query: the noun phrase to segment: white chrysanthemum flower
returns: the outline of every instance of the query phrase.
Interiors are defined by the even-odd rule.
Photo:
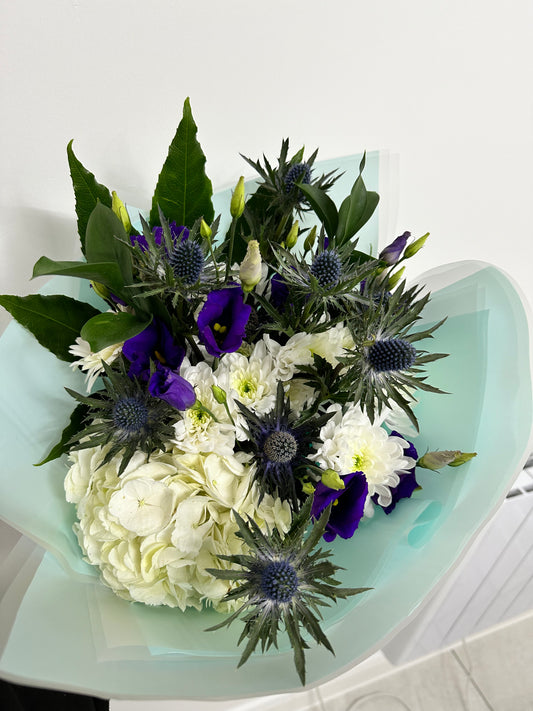
[[[211,369],[207,363],[201,362],[193,366],[185,358],[180,368],[180,375],[193,385],[197,399],[197,404],[181,413],[182,417],[175,424],[175,445],[184,452],[198,453],[216,452],[221,455],[226,456],[232,455],[235,442],[235,428],[229,420],[224,406],[216,401],[213,395],[212,386],[218,384]],[[199,402],[203,407],[198,407]]]
[[[312,338],[310,347],[312,352],[323,358],[335,368],[338,364],[338,357],[346,354],[346,349],[354,349],[354,344],[353,339],[348,328],[340,323],[334,327],[319,333],[311,334]]]
[[[148,462],[145,454],[138,452],[132,457],[122,476],[118,476],[120,456],[102,465],[106,449],[98,447],[71,452],[72,465],[64,482],[68,499],[77,504],[78,523],[74,526],[87,561],[99,567],[104,581],[118,596],[152,605],[166,605],[183,609],[190,606],[200,609],[204,601],[227,613],[235,604],[221,603],[230,583],[213,578],[205,568],[225,568],[228,564],[216,556],[246,553],[245,543],[234,534],[238,530],[233,510],[253,518],[259,526],[287,530],[292,519],[288,503],[265,496],[259,504],[259,495],[253,481],[254,468],[248,455],[223,457],[213,452],[207,455],[184,453],[178,449],[153,454]]]
[[[312,365],[313,361],[312,342],[312,334],[300,332],[289,338],[286,344],[282,346],[267,335],[264,339],[269,352],[273,355],[277,379],[284,381],[291,379],[296,370],[298,365]]]
[[[265,336],[265,342],[269,351],[273,355],[277,379],[284,381],[291,379],[300,365],[312,365],[314,353],[323,358],[334,367],[339,363],[338,358],[345,354],[346,349],[354,348],[353,340],[348,328],[340,324],[319,333],[298,333],[289,338],[286,344],[282,346],[268,336]]]
[[[404,456],[405,441],[399,437],[389,436],[385,429],[377,424],[373,424],[357,405],[351,405],[343,415],[340,405],[332,405],[329,410],[335,412],[321,430],[320,435],[322,442],[316,453],[310,457],[325,468],[330,468],[343,475],[356,471],[363,472],[368,483],[369,490],[365,510],[366,515],[372,515],[371,497],[377,495],[380,506],[388,506],[392,501],[390,489],[399,485],[399,473],[406,472],[417,464],[412,458]]]
[[[80,337],[78,337],[75,343],[69,347],[69,351],[72,355],[77,356],[80,360],[73,361],[70,365],[73,369],[80,368],[87,373],[86,378],[86,384],[87,392],[90,392],[98,376],[104,371],[103,362],[110,364],[115,360],[122,350],[123,343],[111,345],[97,352],[93,352],[90,347],[89,343]]]
[[[234,401],[237,400],[258,414],[266,414],[274,408],[277,386],[277,380],[272,355],[268,352],[264,341],[258,341],[248,359],[240,353],[229,353],[224,356],[215,374],[219,386],[226,392],[228,406],[237,427],[237,438],[241,440],[246,438],[246,433],[244,427],[244,421]]]

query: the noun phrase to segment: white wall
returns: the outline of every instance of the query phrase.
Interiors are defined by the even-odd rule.
[[[533,302],[530,273],[533,179],[532,90],[532,3],[526,0],[498,3],[485,0],[394,0],[360,1],[272,0],[268,2],[160,0],[142,3],[125,0],[35,0],[17,2],[0,2],[1,61],[0,292],[23,293],[39,288],[39,282],[27,283],[34,260],[42,254],[57,258],[73,257],[76,247],[74,212],[65,148],[71,137],[80,160],[131,204],[147,205],[186,96],[190,96],[201,142],[208,157],[208,172],[216,187],[230,183],[246,168],[238,154],[276,156],[281,137],[290,136],[295,146],[320,147],[323,158],[383,147],[400,155],[396,233],[409,229],[417,236],[429,229],[433,237],[411,268],[417,272],[442,262],[472,257],[496,263],[513,275]],[[382,194],[382,207],[395,206],[395,195]],[[3,311],[0,326],[9,320]]]

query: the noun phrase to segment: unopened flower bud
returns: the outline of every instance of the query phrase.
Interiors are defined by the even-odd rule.
[[[397,263],[401,256],[403,251],[406,247],[407,241],[411,234],[410,232],[405,232],[400,236],[398,237],[379,254],[379,259],[390,266]]]
[[[315,489],[315,488],[311,482],[304,482],[302,485],[302,490],[304,494],[310,495],[314,493]]]
[[[427,233],[416,240],[405,249],[404,256],[406,258],[410,258],[420,250],[424,245],[426,241],[429,236],[429,233]]]
[[[107,301],[110,297],[111,292],[106,286],[100,283],[92,281],[90,283],[95,293],[103,299]]]
[[[251,240],[248,244],[246,254],[240,266],[239,275],[244,293],[252,290],[261,279],[262,271],[261,253],[260,252],[258,240]]]
[[[321,477],[322,483],[329,488],[335,490],[340,490],[345,488],[345,484],[344,482],[336,471],[332,469],[328,469],[324,471]]]
[[[299,222],[297,219],[293,224],[285,240],[285,244],[287,249],[289,250],[294,247],[297,241],[299,229]]]
[[[467,453],[459,452],[453,461],[449,463],[448,467],[449,466],[455,467],[460,466],[474,458],[478,453]]]
[[[210,226],[206,223],[204,219],[202,219],[200,225],[200,233],[203,238],[209,241],[211,238],[212,234],[212,230]]]
[[[222,404],[226,403],[227,398],[226,397],[226,393],[223,389],[216,385],[212,385],[211,387],[213,395],[217,403]]]
[[[244,211],[245,203],[245,195],[244,178],[245,177],[241,176],[233,192],[230,205],[230,212],[232,217],[236,219],[240,217]]]
[[[405,270],[405,266],[399,269],[399,270],[389,277],[387,284],[387,287],[389,291],[393,289],[395,287],[402,277]]]
[[[316,226],[313,226],[307,235],[304,242],[304,248],[305,252],[311,251],[313,247],[316,240],[317,229]]]
[[[120,220],[125,230],[128,235],[132,232],[132,227],[130,219],[126,208],[124,204],[115,191],[112,191],[112,209],[115,214]]]
[[[459,450],[446,450],[440,451],[428,452],[419,459],[417,463],[418,466],[436,471],[445,466],[460,466],[476,456],[476,453],[464,453]]]

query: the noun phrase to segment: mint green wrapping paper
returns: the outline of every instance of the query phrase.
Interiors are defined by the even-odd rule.
[[[220,619],[215,612],[150,607],[123,601],[99,583],[96,569],[84,563],[72,527],[75,517],[74,507],[65,502],[63,489],[66,461],[57,461],[40,468],[33,467],[66,423],[72,404],[62,387],[82,388],[82,376],[54,358],[16,324],[11,324],[0,341],[2,488],[1,517],[48,550],[40,564],[21,565],[0,605],[3,630],[0,673],[13,681],[116,698],[180,698],[203,699],[233,698],[300,690],[289,645],[282,636],[279,651],[253,655],[244,668],[237,670],[239,625],[212,633],[202,631]],[[512,282],[497,267],[475,262],[460,262],[436,269],[417,279],[435,292],[420,325],[450,317],[431,341],[421,343],[427,350],[452,353],[451,357],[429,364],[430,383],[449,391],[450,395],[421,394],[417,412],[422,432],[414,441],[419,453],[436,448],[479,452],[477,457],[463,467],[435,472],[419,469],[416,476],[423,489],[401,503],[389,517],[379,510],[372,520],[363,522],[353,539],[334,541],[335,562],[347,569],[339,576],[344,586],[368,586],[374,589],[324,610],[324,627],[337,655],[313,646],[306,654],[308,683],[317,684],[341,673],[379,648],[400,628],[455,564],[502,501],[531,448],[532,411],[528,312]],[[80,286],[76,281],[56,278],[46,286],[45,292],[78,295]],[[361,237],[361,248],[376,250],[377,226],[375,220]],[[368,186],[377,188],[377,154],[364,175]],[[216,212],[223,210],[229,191],[217,195]]]

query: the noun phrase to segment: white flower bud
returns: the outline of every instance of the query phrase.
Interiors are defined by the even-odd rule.
[[[259,248],[259,244],[257,240],[251,240],[248,244],[247,251],[244,259],[240,266],[239,275],[242,285],[243,291],[248,292],[252,290],[261,279],[262,271],[261,254]]]

